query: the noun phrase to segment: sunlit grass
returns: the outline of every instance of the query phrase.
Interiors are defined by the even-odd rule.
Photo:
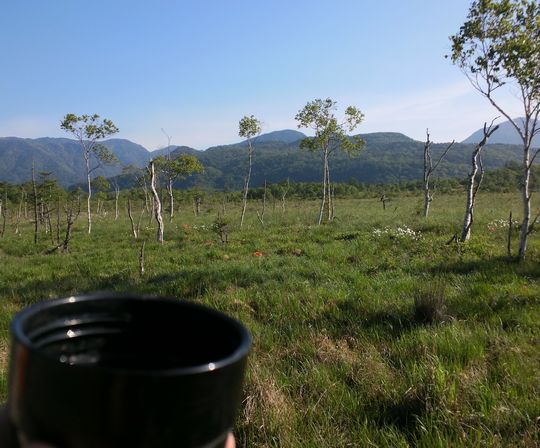
[[[506,218],[510,210],[519,215],[518,195],[480,195],[472,240],[467,244],[447,243],[460,228],[464,198],[460,196],[436,196],[428,220],[420,217],[421,200],[412,196],[395,197],[384,212],[378,199],[337,200],[335,222],[316,227],[317,202],[290,202],[283,214],[280,205],[267,204],[264,228],[253,211],[262,205],[250,203],[243,231],[238,228],[241,207],[229,204],[225,217],[231,229],[227,245],[210,229],[221,206],[212,203],[197,217],[184,205],[171,224],[166,221],[164,246],[154,242],[155,230],[144,217],[141,239],[133,240],[127,218],[96,217],[92,236],[86,235],[83,215],[77,223],[70,254],[43,255],[51,243],[45,235],[35,247],[30,224],[24,227],[22,236],[15,236],[9,227],[0,243],[0,399],[5,399],[8,324],[15,311],[37,300],[98,290],[130,291],[179,297],[204,303],[236,316],[248,326],[254,338],[243,403],[235,431],[240,446],[254,447],[439,446],[534,446],[538,444],[540,335],[540,244],[538,235],[532,234],[527,260],[519,264],[506,260],[505,230],[489,231],[488,222]],[[393,231],[401,225],[420,233],[420,239],[401,237]],[[138,255],[143,239],[146,243],[144,277],[139,275]],[[389,234],[377,235],[373,230],[390,228]],[[417,308],[425,303],[428,319]]]

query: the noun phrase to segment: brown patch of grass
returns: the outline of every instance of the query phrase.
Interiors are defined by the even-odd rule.
[[[339,363],[354,364],[357,360],[357,353],[353,350],[354,346],[354,340],[351,338],[347,338],[336,340],[331,339],[325,332],[313,336],[314,345],[317,349],[316,356],[319,361],[326,363]]]
[[[249,428],[256,428],[256,431],[262,435],[262,439],[267,441],[277,436],[280,441],[280,446],[294,446],[290,439],[294,433],[295,414],[296,412],[293,404],[286,393],[271,375],[264,375],[260,373],[260,369],[254,365],[250,370],[246,384],[244,388],[244,396],[242,406],[243,413],[241,419],[241,425],[245,427],[249,433]]]

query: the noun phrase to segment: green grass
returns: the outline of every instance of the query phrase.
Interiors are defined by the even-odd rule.
[[[239,447],[321,447],[378,446],[386,447],[537,446],[540,442],[539,432],[540,402],[540,287],[540,237],[532,233],[526,261],[518,263],[505,260],[505,229],[490,231],[487,223],[520,212],[518,195],[480,195],[470,244],[445,244],[459,230],[465,198],[458,196],[436,196],[429,219],[420,217],[421,200],[411,197],[395,198],[385,212],[377,199],[337,201],[335,223],[315,227],[317,202],[289,203],[286,214],[268,204],[263,229],[253,212],[261,204],[250,204],[244,230],[237,229],[240,207],[229,206],[225,217],[231,224],[230,244],[222,244],[215,233],[194,226],[211,225],[221,205],[212,203],[196,218],[187,206],[165,227],[165,245],[154,243],[154,227],[145,228],[138,242],[132,238],[127,218],[96,217],[92,236],[86,235],[83,215],[77,221],[70,254],[42,254],[51,244],[44,235],[37,246],[33,245],[31,225],[25,225],[22,236],[15,236],[9,225],[0,245],[0,401],[6,398],[8,324],[15,311],[40,299],[99,290],[132,291],[176,296],[210,305],[241,319],[252,332],[254,344],[247,375],[243,406],[235,430]],[[138,255],[142,240],[146,240],[146,275],[139,276]],[[395,236],[397,226],[406,226],[421,234],[420,240]],[[373,230],[389,228],[389,233],[376,236]]]

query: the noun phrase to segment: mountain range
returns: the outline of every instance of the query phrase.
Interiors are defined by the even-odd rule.
[[[493,144],[497,143],[502,144],[507,144],[522,145],[523,143],[515,127],[508,121],[498,123],[496,120],[495,124],[499,124],[499,128],[495,132],[490,138],[489,142]],[[483,138],[483,129],[479,129],[466,138],[462,143],[469,144],[475,144]],[[533,147],[537,147],[540,146],[540,135],[537,135],[533,140]],[[514,121],[521,124],[523,122],[523,118],[515,118]]]
[[[246,141],[230,145],[213,146],[202,152],[186,146],[175,146],[151,152],[142,146],[125,139],[110,139],[103,142],[118,158],[119,165],[97,169],[94,175],[117,176],[121,186],[128,187],[134,184],[134,175],[120,175],[123,166],[143,167],[154,157],[171,153],[173,158],[183,154],[196,155],[205,168],[205,172],[177,184],[181,186],[199,186],[233,190],[242,188],[247,162]],[[423,154],[424,143],[399,133],[391,132],[362,134],[366,143],[365,147],[357,157],[351,158],[338,151],[331,157],[331,175],[333,180],[344,182],[354,180],[367,183],[392,183],[408,180],[416,180],[422,178]],[[62,138],[48,138],[28,139],[12,137],[0,138],[0,181],[19,183],[30,180],[32,159],[38,172],[49,172],[65,187],[84,182],[84,162],[78,141]],[[300,150],[299,145],[305,134],[294,130],[283,130],[261,135],[253,139],[254,151],[251,186],[259,186],[266,182],[279,182],[287,179],[298,182],[318,182],[321,177],[321,161],[318,154]],[[463,142],[456,144],[440,167],[438,175],[442,177],[465,177],[469,168],[470,155],[478,139],[474,140],[475,133]],[[511,162],[519,162],[520,146],[496,142],[495,133],[486,149],[484,164],[487,169],[499,168]],[[433,144],[434,157],[441,153],[447,144]],[[502,125],[498,132],[505,129]]]

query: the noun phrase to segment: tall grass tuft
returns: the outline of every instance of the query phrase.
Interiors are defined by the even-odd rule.
[[[445,321],[449,318],[446,314],[445,291],[445,285],[439,282],[435,282],[417,291],[414,296],[414,319],[417,323],[424,324],[437,324]]]

